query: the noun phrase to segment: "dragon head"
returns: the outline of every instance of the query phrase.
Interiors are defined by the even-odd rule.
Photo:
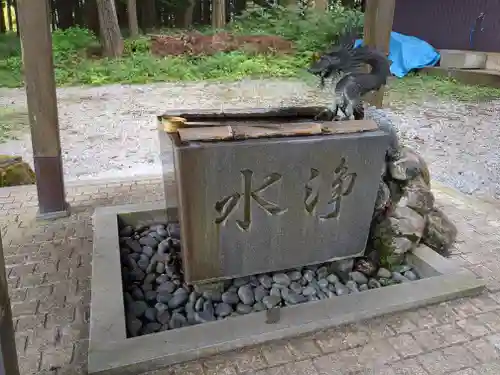
[[[342,72],[350,72],[355,70],[360,66],[360,62],[353,58],[354,43],[355,39],[355,35],[352,31],[345,34],[340,40],[340,45],[333,45],[329,50],[322,54],[315,53],[313,56],[313,60],[307,70],[308,72],[321,78],[321,84],[324,85],[324,81],[325,79]]]

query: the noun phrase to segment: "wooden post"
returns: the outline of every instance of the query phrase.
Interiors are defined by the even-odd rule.
[[[56,91],[52,50],[52,41],[49,20],[49,6],[47,0],[34,1],[30,0],[18,0],[18,15],[20,31],[28,109],[31,128],[31,133],[39,206],[38,218],[47,219],[62,217],[69,215],[69,208],[65,198],[59,129]]]
[[[13,321],[10,300],[8,292],[8,287],[5,269],[4,256],[3,252],[1,234],[0,237],[0,375],[20,375],[19,371],[18,364]]]
[[[390,36],[392,29],[394,14],[396,0],[367,0],[366,3],[364,23],[364,44],[377,49],[382,52],[388,55],[389,51]],[[384,88],[382,87],[381,89],[369,97],[367,101],[378,108],[381,108],[383,104]]]

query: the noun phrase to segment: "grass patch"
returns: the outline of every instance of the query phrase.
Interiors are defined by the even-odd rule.
[[[485,101],[500,98],[500,89],[484,86],[475,86],[462,84],[454,79],[445,77],[438,77],[427,75],[411,74],[401,79],[395,79],[390,82],[388,95],[389,100],[400,101],[418,101],[430,96],[437,97],[441,99],[462,101],[467,102]]]
[[[29,125],[29,120],[28,113],[25,111],[6,108],[0,108],[0,143],[10,139],[16,139],[18,133],[24,131]]]

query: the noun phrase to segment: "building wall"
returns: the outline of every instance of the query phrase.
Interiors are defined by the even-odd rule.
[[[500,0],[396,0],[396,5],[393,30],[400,33],[417,37],[426,41],[438,49],[451,49],[470,50],[469,36],[471,27],[481,12],[486,13],[482,25],[485,31],[475,33],[473,50],[489,52],[500,52]]]

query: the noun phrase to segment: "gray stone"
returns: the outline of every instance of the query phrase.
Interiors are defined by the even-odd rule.
[[[169,251],[169,247],[170,243],[169,243],[168,239],[161,241],[158,245],[158,246],[157,250],[159,255],[163,256],[167,254]]]
[[[302,293],[303,288],[300,284],[296,282],[292,282],[290,285],[290,289],[294,292],[299,294]]]
[[[145,298],[144,296],[145,301],[149,303],[153,303],[156,302],[157,298],[157,292],[153,290],[150,290],[145,293]]]
[[[203,310],[203,306],[205,302],[205,299],[203,297],[199,297],[195,303],[194,307],[195,311],[199,311],[198,312]]]
[[[338,277],[334,274],[329,274],[326,279],[329,283],[334,284],[338,282],[339,281]]]
[[[426,164],[422,157],[408,147],[401,147],[398,152],[398,158],[388,163],[388,169],[390,174],[393,179],[401,181],[408,181],[420,176],[425,181],[427,185],[430,185],[430,174]]]
[[[173,313],[169,322],[169,325],[170,329],[175,329],[183,327],[187,325],[187,320],[185,316],[179,313]]]
[[[131,290],[130,294],[133,298],[135,300],[143,300],[145,296],[144,297],[144,293],[141,288],[137,287],[135,287]]]
[[[128,332],[131,337],[135,337],[138,336],[142,327],[142,323],[139,319],[135,318],[130,318],[128,319],[127,320],[127,328]]]
[[[399,236],[403,236],[409,239],[413,242],[418,242],[422,236],[424,232],[426,222],[423,216],[409,207],[401,206],[397,206],[389,219],[393,227],[393,232]]]
[[[133,235],[134,231],[133,227],[131,226],[124,226],[119,232],[119,236],[122,237],[129,237]]]
[[[409,271],[404,272],[404,277],[405,277],[411,281],[414,281],[418,279],[417,275],[413,272],[411,270],[407,270]]]
[[[300,271],[292,271],[288,273],[288,277],[289,277],[291,281],[299,281],[302,277],[302,275]]]
[[[236,312],[237,312],[242,315],[247,314],[252,312],[253,308],[251,305],[243,304],[241,303],[236,306]]]
[[[306,270],[305,272],[304,270],[304,276],[303,274],[304,279],[308,282],[312,282],[310,281],[314,280],[315,276],[314,272],[310,270]]]
[[[208,300],[211,300],[215,302],[221,302],[222,300],[222,294],[220,291],[214,290],[208,290],[203,292],[203,297]]]
[[[352,292],[359,292],[359,290],[357,284],[354,280],[350,280],[344,285]]]
[[[165,264],[162,262],[157,262],[156,267],[156,273],[162,274],[165,270]]]
[[[311,286],[307,286],[309,287],[304,288],[302,292],[303,295],[306,296],[316,295],[317,294],[317,290],[313,287]]]
[[[216,317],[209,311],[203,311],[199,312],[195,312],[194,318],[197,323],[205,323],[216,320]]]
[[[278,284],[283,285],[287,287],[290,285],[291,281],[289,277],[286,274],[282,273],[278,273],[274,275],[273,276],[273,281]]]
[[[235,292],[234,292],[229,291],[222,294],[222,301],[225,303],[232,305],[234,305],[240,302],[240,300],[238,294]]]
[[[171,316],[169,312],[168,311],[164,311],[160,313],[158,312],[156,316],[157,321],[163,325],[164,325],[168,324],[171,318]]]
[[[143,283],[146,284],[152,284],[154,283],[156,279],[156,275],[153,273],[149,273],[151,274],[147,274],[145,278]]]
[[[318,269],[316,272],[317,278],[320,279],[325,278],[328,274],[328,268],[324,266],[323,266],[319,268]]]
[[[338,282],[334,284],[335,289],[335,293],[339,296],[350,293],[349,292],[349,289],[344,285],[340,282]]]
[[[151,323],[147,323],[143,329],[142,334],[145,335],[154,333],[160,331],[162,325],[156,322],[149,322]]]
[[[360,292],[364,291],[369,290],[369,286],[366,284],[362,284],[358,286],[360,287],[358,288]]]
[[[139,244],[141,244],[143,246],[149,246],[153,248],[157,248],[158,244],[158,241],[154,238],[148,235],[147,236],[141,237],[139,240]]]
[[[168,223],[167,225],[167,229],[169,236],[175,239],[180,239],[181,233],[180,223]]]
[[[435,199],[431,191],[430,186],[425,183],[421,177],[419,177],[412,180],[404,187],[402,196],[399,204],[406,206],[414,210],[420,214],[425,215],[429,213],[433,208]]]
[[[164,227],[160,227],[156,229],[156,231],[160,237],[166,238],[168,236],[168,232],[167,231]]]
[[[382,286],[380,282],[377,280],[373,278],[369,280],[367,286],[371,289],[380,288]],[[361,288],[360,289],[361,291]]]
[[[155,304],[155,308],[158,312],[158,314],[162,313],[166,311],[168,311],[168,306],[164,303],[159,302]]]
[[[392,278],[394,281],[401,282],[409,282],[410,280],[404,276],[397,272],[393,272],[392,274]]]
[[[213,315],[215,314],[215,310],[212,302],[208,300],[204,302],[203,307],[203,311],[204,311]]]
[[[165,291],[169,293],[174,293],[174,292],[177,288],[177,287],[174,283],[170,281],[167,281],[158,286],[157,291],[160,292]]]
[[[375,206],[375,210],[377,211],[385,209],[385,208],[389,205],[391,196],[389,188],[385,182],[381,181],[379,185]]]
[[[236,288],[240,288],[240,287],[248,284],[249,283],[249,279],[245,277],[246,278],[238,278],[234,280],[233,279],[233,284]]]
[[[262,275],[258,277],[259,282],[267,289],[271,289],[273,280],[270,276],[266,275]]]
[[[281,297],[281,290],[277,288],[271,288],[270,293],[270,295],[274,296]]]
[[[139,259],[139,261],[137,263],[138,266],[142,271],[146,272],[148,268],[150,263],[149,264],[149,259]],[[145,274],[144,275],[145,277]]]
[[[242,285],[238,290],[238,295],[243,304],[250,305],[251,305],[255,302],[255,298],[254,293],[251,286],[247,285]]]
[[[162,284],[168,281],[169,281],[169,276],[168,276],[165,274],[161,275],[156,278],[156,283],[158,284]]]
[[[142,250],[142,254],[143,254],[150,258],[155,254],[155,252],[153,248],[149,246],[143,246]]]
[[[368,278],[362,273],[357,271],[354,271],[349,273],[349,278],[359,284],[365,284],[368,282]]]
[[[134,317],[139,317],[143,316],[148,307],[147,303],[144,301],[134,301],[133,303],[129,305],[128,309],[128,313],[132,315]]]
[[[142,248],[138,241],[131,239],[126,239],[125,242],[126,246],[128,246],[132,251],[136,253],[140,253],[142,252]]]
[[[151,307],[147,309],[144,314],[144,317],[151,322],[155,322],[157,319],[157,311],[155,308],[151,308]]]
[[[256,287],[254,291],[255,301],[257,302],[261,302],[264,297],[269,295],[269,291],[261,285],[260,285]]]
[[[427,222],[422,240],[423,243],[439,253],[444,255],[448,255],[449,250],[455,241],[457,234],[457,228],[445,214],[439,209],[435,208],[427,215]]]
[[[392,276],[391,272],[385,268],[379,268],[378,272],[377,273],[377,277],[380,278],[391,278]]]
[[[264,297],[264,298],[262,302],[268,310],[276,306],[281,302],[281,298],[277,296],[273,296],[271,295]]]
[[[319,280],[318,279],[318,284],[321,289],[324,289],[328,287],[329,283],[327,279],[323,278]]]
[[[175,309],[184,304],[185,304],[189,297],[189,294],[183,289],[178,289],[173,295],[171,299],[168,301],[168,305],[170,309]]]
[[[253,311],[257,312],[266,310],[266,307],[263,302],[258,302],[253,305]]]
[[[232,307],[228,304],[223,302],[217,305],[215,309],[215,314],[220,317],[225,317],[230,315],[233,311]]]
[[[344,281],[347,281],[349,278],[349,274],[353,269],[354,263],[354,259],[344,259],[332,263],[331,267],[335,274],[339,277]]]
[[[283,298],[287,303],[288,303],[292,305],[299,304],[307,301],[307,298],[304,296],[290,291],[288,294],[287,292],[286,299],[284,295]]]

